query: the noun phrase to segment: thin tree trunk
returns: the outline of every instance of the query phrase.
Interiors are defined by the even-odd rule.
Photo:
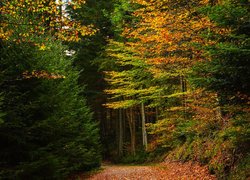
[[[146,124],[145,120],[146,122],[145,117],[145,108],[144,103],[141,103],[141,108],[142,122],[142,134],[143,146],[145,149],[146,151],[147,149],[147,138],[146,127],[145,124]]]
[[[135,155],[135,145],[136,141],[135,134],[135,122],[133,116],[133,109],[131,108],[130,107],[128,112],[127,110],[127,115],[128,119],[130,132],[131,146],[131,154],[134,155]]]
[[[118,142],[119,140],[118,145],[118,152],[119,156],[123,156],[123,122],[122,113],[122,109],[119,109],[119,137]]]
[[[127,136],[126,131],[127,133],[127,129],[126,126],[127,128],[126,120],[127,116],[126,115],[126,110],[123,110],[122,114],[123,122],[123,134],[124,140]]]
[[[132,130],[131,145],[131,151],[134,156],[136,153],[136,146],[135,148],[136,142],[136,134],[135,121],[133,112],[133,108],[130,109],[131,118]]]

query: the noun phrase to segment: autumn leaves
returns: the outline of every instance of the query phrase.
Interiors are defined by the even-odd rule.
[[[71,18],[68,12],[69,9],[76,9],[80,7],[85,1],[72,1],[68,3],[61,1],[50,1],[46,0],[40,1],[25,0],[19,1],[14,0],[12,1],[3,1],[0,7],[1,13],[1,18],[0,35],[1,39],[7,40],[11,39],[14,41],[22,40],[23,41],[31,41],[32,34],[40,35],[41,36],[45,34],[50,34],[62,40],[67,41],[79,41],[81,37],[94,34],[96,30],[91,25],[87,26],[82,26],[81,23],[76,21]]]
[[[234,128],[234,124],[229,125],[228,121],[234,121],[234,115],[247,113],[244,109],[249,100],[245,87],[250,87],[240,69],[245,69],[245,72],[249,72],[248,62],[249,48],[247,44],[249,37],[247,31],[247,7],[243,2],[233,1],[217,2],[205,0],[201,1],[141,0],[134,0],[130,3],[132,11],[128,11],[130,21],[123,24],[123,31],[120,39],[110,41],[106,49],[106,62],[112,62],[113,68],[106,68],[106,78],[109,85],[105,92],[109,95],[110,99],[106,106],[113,109],[123,109],[131,115],[139,126],[144,129],[143,117],[146,113],[147,124],[147,132],[153,140],[149,141],[149,149],[165,148],[169,150],[177,148],[174,152],[178,159],[192,159],[198,153],[198,146],[202,146],[202,141],[218,145],[219,143],[233,143],[229,140],[225,142],[216,134],[223,133],[224,129]],[[219,152],[210,152],[210,147],[203,150],[211,154],[207,161],[211,160],[211,166],[218,171],[219,167],[212,163],[219,156]],[[142,103],[145,111],[138,111]],[[199,153],[199,158],[203,160],[203,153]],[[190,148],[190,152],[185,152],[186,146]],[[248,98],[240,99],[237,94]],[[131,119],[127,118],[130,124]],[[183,150],[179,152],[178,148]]]

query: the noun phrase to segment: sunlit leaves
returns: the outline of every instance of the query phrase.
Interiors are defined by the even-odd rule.
[[[137,26],[125,29],[124,36],[135,40],[129,44],[137,51],[137,52],[148,59],[152,58],[151,62],[159,63],[158,59],[161,59],[161,62],[171,63],[178,62],[180,68],[185,68],[193,64],[194,62],[199,61],[203,58],[200,54],[201,50],[196,46],[192,46],[195,44],[204,45],[208,43],[213,45],[214,41],[205,41],[199,34],[205,29],[216,29],[207,17],[197,13],[197,9],[209,3],[206,1],[192,1],[188,2],[174,1],[148,1],[134,0],[133,3],[141,4],[143,6],[134,12],[134,16],[139,18]],[[175,61],[169,61],[170,58]]]
[[[85,1],[72,1],[68,4],[62,1],[56,1],[40,0],[42,1],[23,0],[19,1],[13,0],[10,1],[4,0],[0,8],[2,17],[1,16],[0,29],[0,35],[1,39],[8,40],[13,40],[17,41],[19,39],[26,40],[27,42],[29,34],[43,35],[46,33],[53,35],[57,38],[61,39],[65,41],[79,41],[82,36],[92,35],[95,31],[92,26],[82,26],[81,23],[71,19],[66,9],[67,6],[73,6],[79,8],[83,5]],[[18,36],[15,34],[19,34]]]
[[[153,98],[151,94],[158,92],[159,87],[155,85],[153,86],[148,86],[148,83],[150,83],[150,77],[152,77],[152,73],[149,70],[149,65],[147,64],[134,53],[131,48],[120,42],[110,41],[110,42],[106,50],[106,54],[107,58],[113,58],[115,65],[119,68],[116,70],[112,70],[104,72],[106,76],[105,80],[108,82],[109,86],[105,91],[110,97],[110,101],[106,105],[107,107],[115,109],[132,107],[138,105],[148,99]]]

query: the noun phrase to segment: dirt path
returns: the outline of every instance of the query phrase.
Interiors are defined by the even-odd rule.
[[[103,170],[96,174],[87,177],[85,176],[81,176],[80,179],[93,180],[215,180],[216,178],[208,173],[208,171],[206,167],[202,167],[196,164],[189,163],[181,164],[183,163],[173,162],[167,162],[169,163],[164,163],[152,166],[122,166],[110,165],[106,165],[102,166]]]

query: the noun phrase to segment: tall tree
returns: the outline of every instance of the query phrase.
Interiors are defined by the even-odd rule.
[[[148,71],[149,67],[144,61],[140,59],[127,47],[122,43],[111,41],[106,51],[106,57],[109,62],[111,58],[118,68],[116,70],[112,70],[106,71],[107,76],[106,79],[110,86],[106,91],[107,93],[111,95],[111,100],[106,104],[109,108],[118,109],[127,109],[127,117],[130,129],[131,136],[131,140],[132,152],[135,152],[134,138],[135,134],[135,129],[134,125],[137,117],[134,114],[134,108],[140,107],[141,122],[142,128],[141,135],[142,133],[143,146],[147,147],[147,138],[145,124],[146,119],[145,116],[145,104],[147,104],[151,97],[152,92],[156,92],[157,86],[155,86],[149,81],[153,79],[152,74]],[[107,63],[103,60],[103,67]],[[153,86],[149,86],[150,83]]]
[[[72,57],[66,57],[65,52],[68,48],[62,45],[61,39],[72,37],[70,40],[77,40],[77,36],[70,33],[87,28],[79,29],[72,23],[68,30],[64,29],[67,24],[61,26],[57,25],[69,21],[65,20],[58,20],[60,13],[56,12],[58,5],[55,1],[35,1],[4,1],[1,7],[2,12],[1,31],[1,62],[0,69],[1,73],[0,86],[4,97],[3,99],[2,110],[5,112],[4,121],[0,126],[1,131],[0,135],[1,143],[1,178],[6,179],[41,179],[46,178],[57,179],[66,178],[69,174],[83,169],[87,170],[94,167],[98,166],[100,162],[100,155],[99,134],[97,126],[92,120],[92,115],[85,102],[85,98],[81,96],[83,89],[78,86],[79,73],[73,68],[72,61]],[[52,30],[47,24],[46,20],[54,24]],[[46,18],[56,18],[54,20]]]

